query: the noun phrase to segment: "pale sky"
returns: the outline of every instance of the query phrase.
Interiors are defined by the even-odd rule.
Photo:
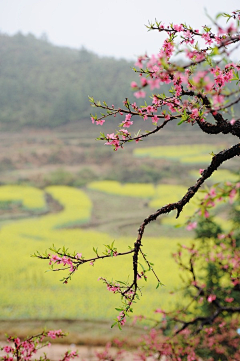
[[[57,45],[78,48],[83,46],[99,55],[119,57],[130,59],[135,59],[137,55],[143,54],[146,50],[149,54],[158,52],[162,42],[162,36],[156,32],[148,32],[144,25],[148,23],[148,20],[154,21],[155,18],[166,23],[172,22],[177,23],[186,22],[197,28],[210,23],[204,12],[204,7],[212,17],[221,12],[230,12],[240,8],[239,0],[140,0],[15,0],[0,0],[0,32],[12,35],[19,31],[25,34],[32,33],[38,37],[45,32],[50,42]]]

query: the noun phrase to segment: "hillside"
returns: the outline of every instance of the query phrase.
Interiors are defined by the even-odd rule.
[[[14,130],[28,126],[37,127],[47,127],[54,128],[61,125],[69,125],[89,118],[90,113],[95,110],[89,106],[88,95],[92,96],[97,100],[105,101],[120,107],[127,96],[131,101],[136,101],[130,88],[130,82],[138,78],[137,74],[132,70],[134,64],[123,59],[118,60],[113,58],[99,56],[83,48],[79,50],[55,46],[43,39],[39,39],[30,34],[25,36],[20,33],[13,36],[0,34],[0,130]],[[235,105],[236,111],[235,117],[240,113],[240,105]],[[166,92],[168,87],[162,84],[161,92]],[[186,127],[182,126],[177,130],[184,131]],[[87,128],[91,127],[91,122],[87,122]]]
[[[100,57],[84,49],[79,50],[59,47],[53,45],[42,39],[38,39],[30,34],[26,36],[19,33],[13,36],[0,35],[0,123],[4,129],[15,129],[27,125],[42,127],[48,126],[53,127],[89,117],[91,110],[88,100],[88,95],[92,95],[97,99],[105,100],[120,105],[126,96],[131,96],[130,80],[136,78],[136,74],[132,70],[133,64],[122,59],[118,60],[112,58]]]

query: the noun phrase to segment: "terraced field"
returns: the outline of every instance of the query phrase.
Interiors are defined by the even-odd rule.
[[[179,201],[186,192],[186,187],[178,185],[162,184],[155,186],[151,184],[125,184],[123,185],[115,181],[97,181],[89,184],[88,189],[97,191],[112,195],[144,198],[147,200],[149,208],[155,210],[169,203]],[[187,221],[189,216],[191,216],[197,209],[202,195],[198,195],[195,199],[191,200],[185,207],[177,221],[175,218],[176,214],[172,213],[161,218],[161,223],[170,226],[175,226],[180,224],[184,225]],[[222,224],[223,219],[217,216],[216,221],[228,230],[231,228],[231,221],[226,221]],[[225,175],[230,175],[229,178],[233,180],[237,180],[237,176],[227,171],[221,171],[224,173],[220,173],[220,178],[224,178]],[[192,174],[197,178],[195,172]],[[217,179],[216,175],[213,179]]]
[[[221,150],[223,148],[220,146],[204,144],[198,144],[196,145],[189,145],[167,146],[159,146],[142,148],[138,148],[134,149],[133,154],[137,157],[147,157],[155,159],[161,158],[176,161],[187,164],[208,164],[211,160],[212,153],[215,153]]]
[[[107,291],[104,285],[97,281],[99,276],[108,277],[110,273],[113,278],[127,279],[132,268],[130,257],[97,262],[94,267],[87,264],[83,266],[67,286],[57,281],[63,276],[59,273],[51,272],[44,273],[48,268],[47,262],[41,261],[30,257],[36,250],[43,251],[53,244],[58,247],[65,245],[70,249],[83,253],[86,257],[92,255],[92,246],[99,247],[99,251],[104,249],[103,245],[112,242],[112,237],[108,234],[77,228],[64,228],[72,224],[88,222],[91,211],[91,202],[83,191],[69,187],[56,186],[47,188],[43,191],[36,192],[37,195],[43,197],[47,193],[60,202],[65,209],[57,213],[44,215],[34,218],[29,218],[12,222],[2,222],[0,237],[1,245],[0,266],[0,273],[4,287],[0,289],[1,309],[0,318],[44,318],[48,317],[69,318],[109,318],[115,316],[114,308],[120,304],[119,299]],[[149,274],[149,282],[143,284],[144,288],[144,295],[135,312],[141,312],[141,307],[145,307],[151,315],[153,308],[161,307],[171,304],[168,292],[178,284],[178,271],[170,256],[179,241],[178,239],[153,238],[147,237],[144,241],[150,245],[149,259],[156,263],[156,270],[165,286],[155,293],[155,280]],[[127,237],[116,239],[115,243],[120,251],[124,251],[134,240]],[[16,200],[21,201],[22,190],[20,186],[16,194]],[[102,299],[102,307],[99,307],[99,299]],[[0,187],[0,198],[4,189]]]
[[[125,251],[135,241],[135,231],[144,217],[156,209],[172,201],[176,201],[186,192],[186,187],[175,184],[128,183],[122,184],[116,181],[102,180],[87,183],[86,188],[79,189],[67,186],[50,186],[40,189],[30,186],[9,185],[0,187],[0,242],[1,246],[0,261],[0,274],[2,285],[0,292],[0,319],[35,318],[84,318],[97,319],[114,318],[116,314],[115,308],[121,304],[118,297],[108,292],[103,284],[97,281],[99,276],[116,279],[126,279],[131,276],[132,264],[132,256],[96,262],[94,267],[86,264],[76,273],[69,284],[65,285],[58,281],[63,277],[60,272],[48,272],[48,263],[29,256],[37,250],[43,252],[53,244],[57,247],[65,246],[74,251],[80,252],[86,257],[93,255],[92,247],[98,247],[100,253],[105,249],[103,245],[114,241],[119,251]],[[187,233],[182,229],[172,229],[172,225],[186,222],[186,216],[191,214],[197,208],[194,200],[186,208],[180,219],[176,220],[173,215],[162,218],[160,222],[153,223],[144,238],[144,246],[147,245],[149,260],[155,263],[155,269],[165,286],[155,291],[156,283],[153,277],[149,274],[147,284],[143,280],[144,292],[140,302],[136,305],[135,314],[139,314],[143,308],[151,317],[155,308],[170,308],[175,299],[168,293],[179,286],[179,271],[171,257],[179,241],[179,237],[183,236],[185,244],[191,242],[191,233]],[[138,149],[134,150],[134,156],[141,157],[162,158],[196,165],[186,172],[187,177],[198,178],[199,172],[191,170],[202,166],[196,164],[200,158],[204,164],[204,158],[211,159],[210,151],[217,151],[218,147],[202,145],[194,147],[160,147]],[[235,180],[237,176],[226,170],[219,170],[212,181],[225,180]],[[116,228],[122,232],[112,232]],[[232,225],[224,222],[228,228]],[[192,152],[189,157],[190,148]],[[220,217],[219,222],[223,223]]]
[[[122,196],[126,196],[142,198],[150,198],[154,197],[155,193],[155,189],[153,185],[151,184],[128,183],[123,185],[116,181],[97,181],[89,184],[87,188],[91,189],[104,192],[105,193],[118,195]]]
[[[43,192],[40,190],[34,187],[27,187],[16,185],[4,185],[6,186],[1,186],[0,199],[0,204],[2,207],[6,206],[10,203],[21,204],[23,208],[27,209],[36,210],[41,210],[45,209],[46,206]]]
[[[231,182],[238,181],[239,179],[239,174],[228,171],[230,170],[224,169],[219,169],[217,172],[213,173],[212,177],[211,175],[211,182],[215,183],[220,182],[227,182],[225,181]],[[195,171],[191,171],[190,174],[192,177],[196,179],[198,176],[199,178],[199,172]]]

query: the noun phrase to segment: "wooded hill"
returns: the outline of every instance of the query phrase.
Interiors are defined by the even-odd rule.
[[[123,59],[118,60],[108,57],[101,57],[83,48],[79,50],[51,45],[45,38],[39,39],[32,34],[26,35],[19,33],[13,36],[0,34],[0,123],[1,129],[12,130],[25,126],[44,127],[55,127],[60,125],[87,119],[95,109],[91,108],[88,99],[88,95],[93,96],[95,100],[105,101],[116,106],[122,106],[123,100],[127,97],[132,101],[136,101],[130,88],[130,81],[139,79],[137,75],[132,69],[134,64]],[[162,84],[161,92],[167,91],[168,86]],[[237,112],[240,113],[240,106],[237,104]]]
[[[120,106],[127,95],[133,100],[130,84],[130,80],[136,80],[137,76],[132,69],[134,64],[123,59],[117,60],[113,58],[101,57],[84,49],[79,50],[55,46],[42,39],[38,39],[31,34],[26,36],[19,33],[13,36],[0,34],[0,122],[5,129],[12,129],[26,125],[41,127],[48,126],[52,127],[90,117],[89,114],[94,110],[89,106],[88,95],[94,96],[95,100],[105,100]]]

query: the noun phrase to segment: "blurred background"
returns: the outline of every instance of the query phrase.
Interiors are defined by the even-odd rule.
[[[147,21],[162,20],[165,24],[186,22],[196,28],[212,23],[205,13],[213,17],[220,12],[230,12],[238,8],[238,1],[231,0],[231,8],[224,0],[195,2],[191,0],[177,1],[93,0],[89,2],[78,0],[1,0],[0,5],[0,237],[1,241],[0,270],[1,285],[0,296],[0,335],[11,334],[26,335],[43,327],[60,328],[71,332],[66,342],[90,345],[102,345],[119,334],[117,330],[110,330],[111,321],[117,316],[114,308],[120,305],[118,297],[109,293],[104,285],[97,281],[99,276],[117,279],[131,276],[131,258],[109,260],[95,265],[84,265],[66,286],[59,282],[62,274],[47,272],[48,263],[29,256],[37,251],[43,252],[53,244],[58,247],[65,246],[88,257],[93,255],[92,247],[104,250],[103,244],[114,242],[119,251],[126,251],[128,245],[133,245],[138,227],[146,216],[166,203],[177,200],[198,177],[199,169],[207,165],[211,158],[210,152],[220,150],[233,143],[231,137],[216,136],[215,142],[201,133],[194,127],[170,128],[137,145],[129,144],[117,152],[96,141],[100,131],[111,132],[117,128],[118,120],[109,120],[103,128],[91,124],[88,95],[121,107],[126,96],[133,100],[129,82],[138,79],[132,69],[137,55],[157,53],[164,38],[162,34],[146,31]],[[177,288],[179,280],[178,270],[171,257],[180,237],[186,244],[195,236],[182,228],[174,228],[175,224],[184,223],[197,206],[193,201],[178,221],[171,217],[164,218],[148,227],[144,243],[151,245],[148,254],[165,286],[155,292],[155,280],[150,277],[144,289],[143,296],[135,309],[135,315],[140,315],[143,310],[152,318],[156,308],[171,307],[176,302],[169,293]],[[224,180],[235,180],[238,176],[233,172],[238,166],[233,159],[224,166],[210,184]],[[134,343],[138,334],[145,331],[135,327],[131,342]],[[134,125],[136,130],[146,128],[141,119]],[[224,210],[219,208],[219,224],[224,218]],[[125,329],[129,336],[133,334],[131,324]],[[225,228],[232,225],[225,221]]]

